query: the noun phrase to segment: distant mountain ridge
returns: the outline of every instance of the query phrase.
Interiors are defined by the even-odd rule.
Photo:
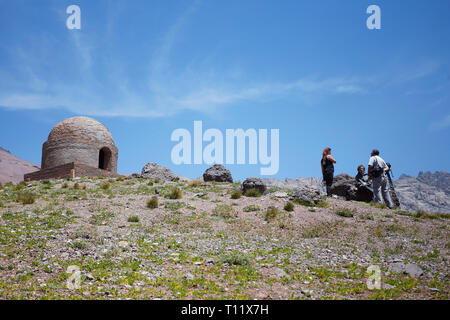
[[[398,180],[394,181],[395,188],[401,204],[401,209],[411,211],[416,211],[421,210],[432,213],[437,212],[450,214],[450,173],[442,171],[437,171],[434,173],[428,172],[419,172],[417,178],[402,174]],[[284,181],[273,178],[267,178],[263,179],[268,186],[272,186],[284,188],[293,189],[306,185],[314,186],[320,189],[322,194],[324,194],[324,187],[322,183],[322,179],[315,177],[309,178],[286,178]]]
[[[442,171],[436,171],[434,174],[428,171],[426,172],[419,172],[417,179],[422,182],[436,187],[440,189],[445,191],[448,194],[450,194],[450,173]]]
[[[405,175],[401,175],[399,179],[394,182],[395,188],[399,197],[402,209],[413,211],[422,210],[428,212],[450,213],[450,176],[449,172],[437,171],[435,173],[427,172],[419,172],[417,178]]]
[[[5,149],[0,147],[0,183],[11,182],[9,181],[16,183],[22,181],[24,174],[39,170],[40,166],[25,160],[16,157],[9,151]]]

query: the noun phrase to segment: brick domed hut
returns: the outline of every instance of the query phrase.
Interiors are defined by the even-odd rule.
[[[46,142],[44,142],[42,149],[42,155],[41,170],[24,175],[24,180],[37,180],[55,178],[62,178],[80,176],[100,176],[113,177],[117,176],[117,167],[118,151],[111,134],[107,128],[99,122],[89,117],[74,117],[62,121],[55,126],[51,131]]]

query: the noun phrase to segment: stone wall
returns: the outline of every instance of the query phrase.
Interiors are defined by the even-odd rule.
[[[41,180],[61,178],[87,177],[95,177],[99,176],[106,177],[120,177],[117,173],[93,167],[80,163],[75,162],[71,162],[63,165],[53,167],[30,173],[24,175],[24,181],[35,180]]]
[[[42,168],[47,169],[72,162],[83,163],[91,167],[98,168],[100,151],[103,147],[107,147],[111,152],[110,164],[109,167],[111,172],[116,173],[117,171],[117,167],[118,149],[113,145],[107,145],[96,143],[77,143],[73,141],[57,140],[59,141],[47,141],[43,144],[42,157]]]

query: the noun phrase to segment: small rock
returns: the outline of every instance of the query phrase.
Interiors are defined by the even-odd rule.
[[[419,277],[423,275],[424,273],[422,269],[417,265],[415,264],[408,264],[405,266],[405,270],[404,272],[409,275],[413,277]]]
[[[387,283],[383,283],[382,285],[383,289],[392,289],[396,287]]]
[[[184,277],[188,280],[194,280],[194,278],[195,278],[193,274],[189,273],[185,274]]]
[[[85,275],[88,280],[94,280],[94,278],[92,274],[90,273],[88,273]]]
[[[119,244],[119,247],[125,248],[129,246],[127,245],[129,245],[127,241],[119,241],[118,246]]]
[[[256,178],[247,178],[242,184],[241,188],[243,193],[245,194],[246,191],[250,189],[256,189],[262,194],[264,194],[266,192],[267,188],[265,184],[262,179]]]
[[[413,277],[419,277],[423,275],[424,273],[423,271],[418,265],[410,263],[405,265],[404,263],[400,262],[395,262],[390,264],[389,265],[388,267],[391,272],[398,273],[403,273],[409,275]]]
[[[302,288],[301,293],[308,297],[310,297],[312,295],[313,291],[314,290],[307,289],[303,289]]]
[[[275,268],[274,272],[277,278],[282,278],[284,277],[290,279],[290,277],[283,269],[279,268]]]
[[[277,198],[287,198],[288,196],[289,195],[285,192],[278,191],[274,193],[273,192],[273,196]]]

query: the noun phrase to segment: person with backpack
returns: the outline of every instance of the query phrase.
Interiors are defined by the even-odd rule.
[[[323,177],[326,187],[327,196],[331,196],[331,188],[334,176],[334,165],[336,161],[331,155],[331,148],[328,147],[323,150],[323,152],[321,161],[321,165]]]
[[[374,149],[369,160],[368,171],[369,178],[373,179],[372,180],[372,184],[374,196],[374,201],[377,203],[383,203],[383,197],[389,209],[393,208],[393,204],[390,195],[389,190],[388,181],[386,177],[386,172],[389,172],[389,168],[386,163],[379,155],[379,150]]]

